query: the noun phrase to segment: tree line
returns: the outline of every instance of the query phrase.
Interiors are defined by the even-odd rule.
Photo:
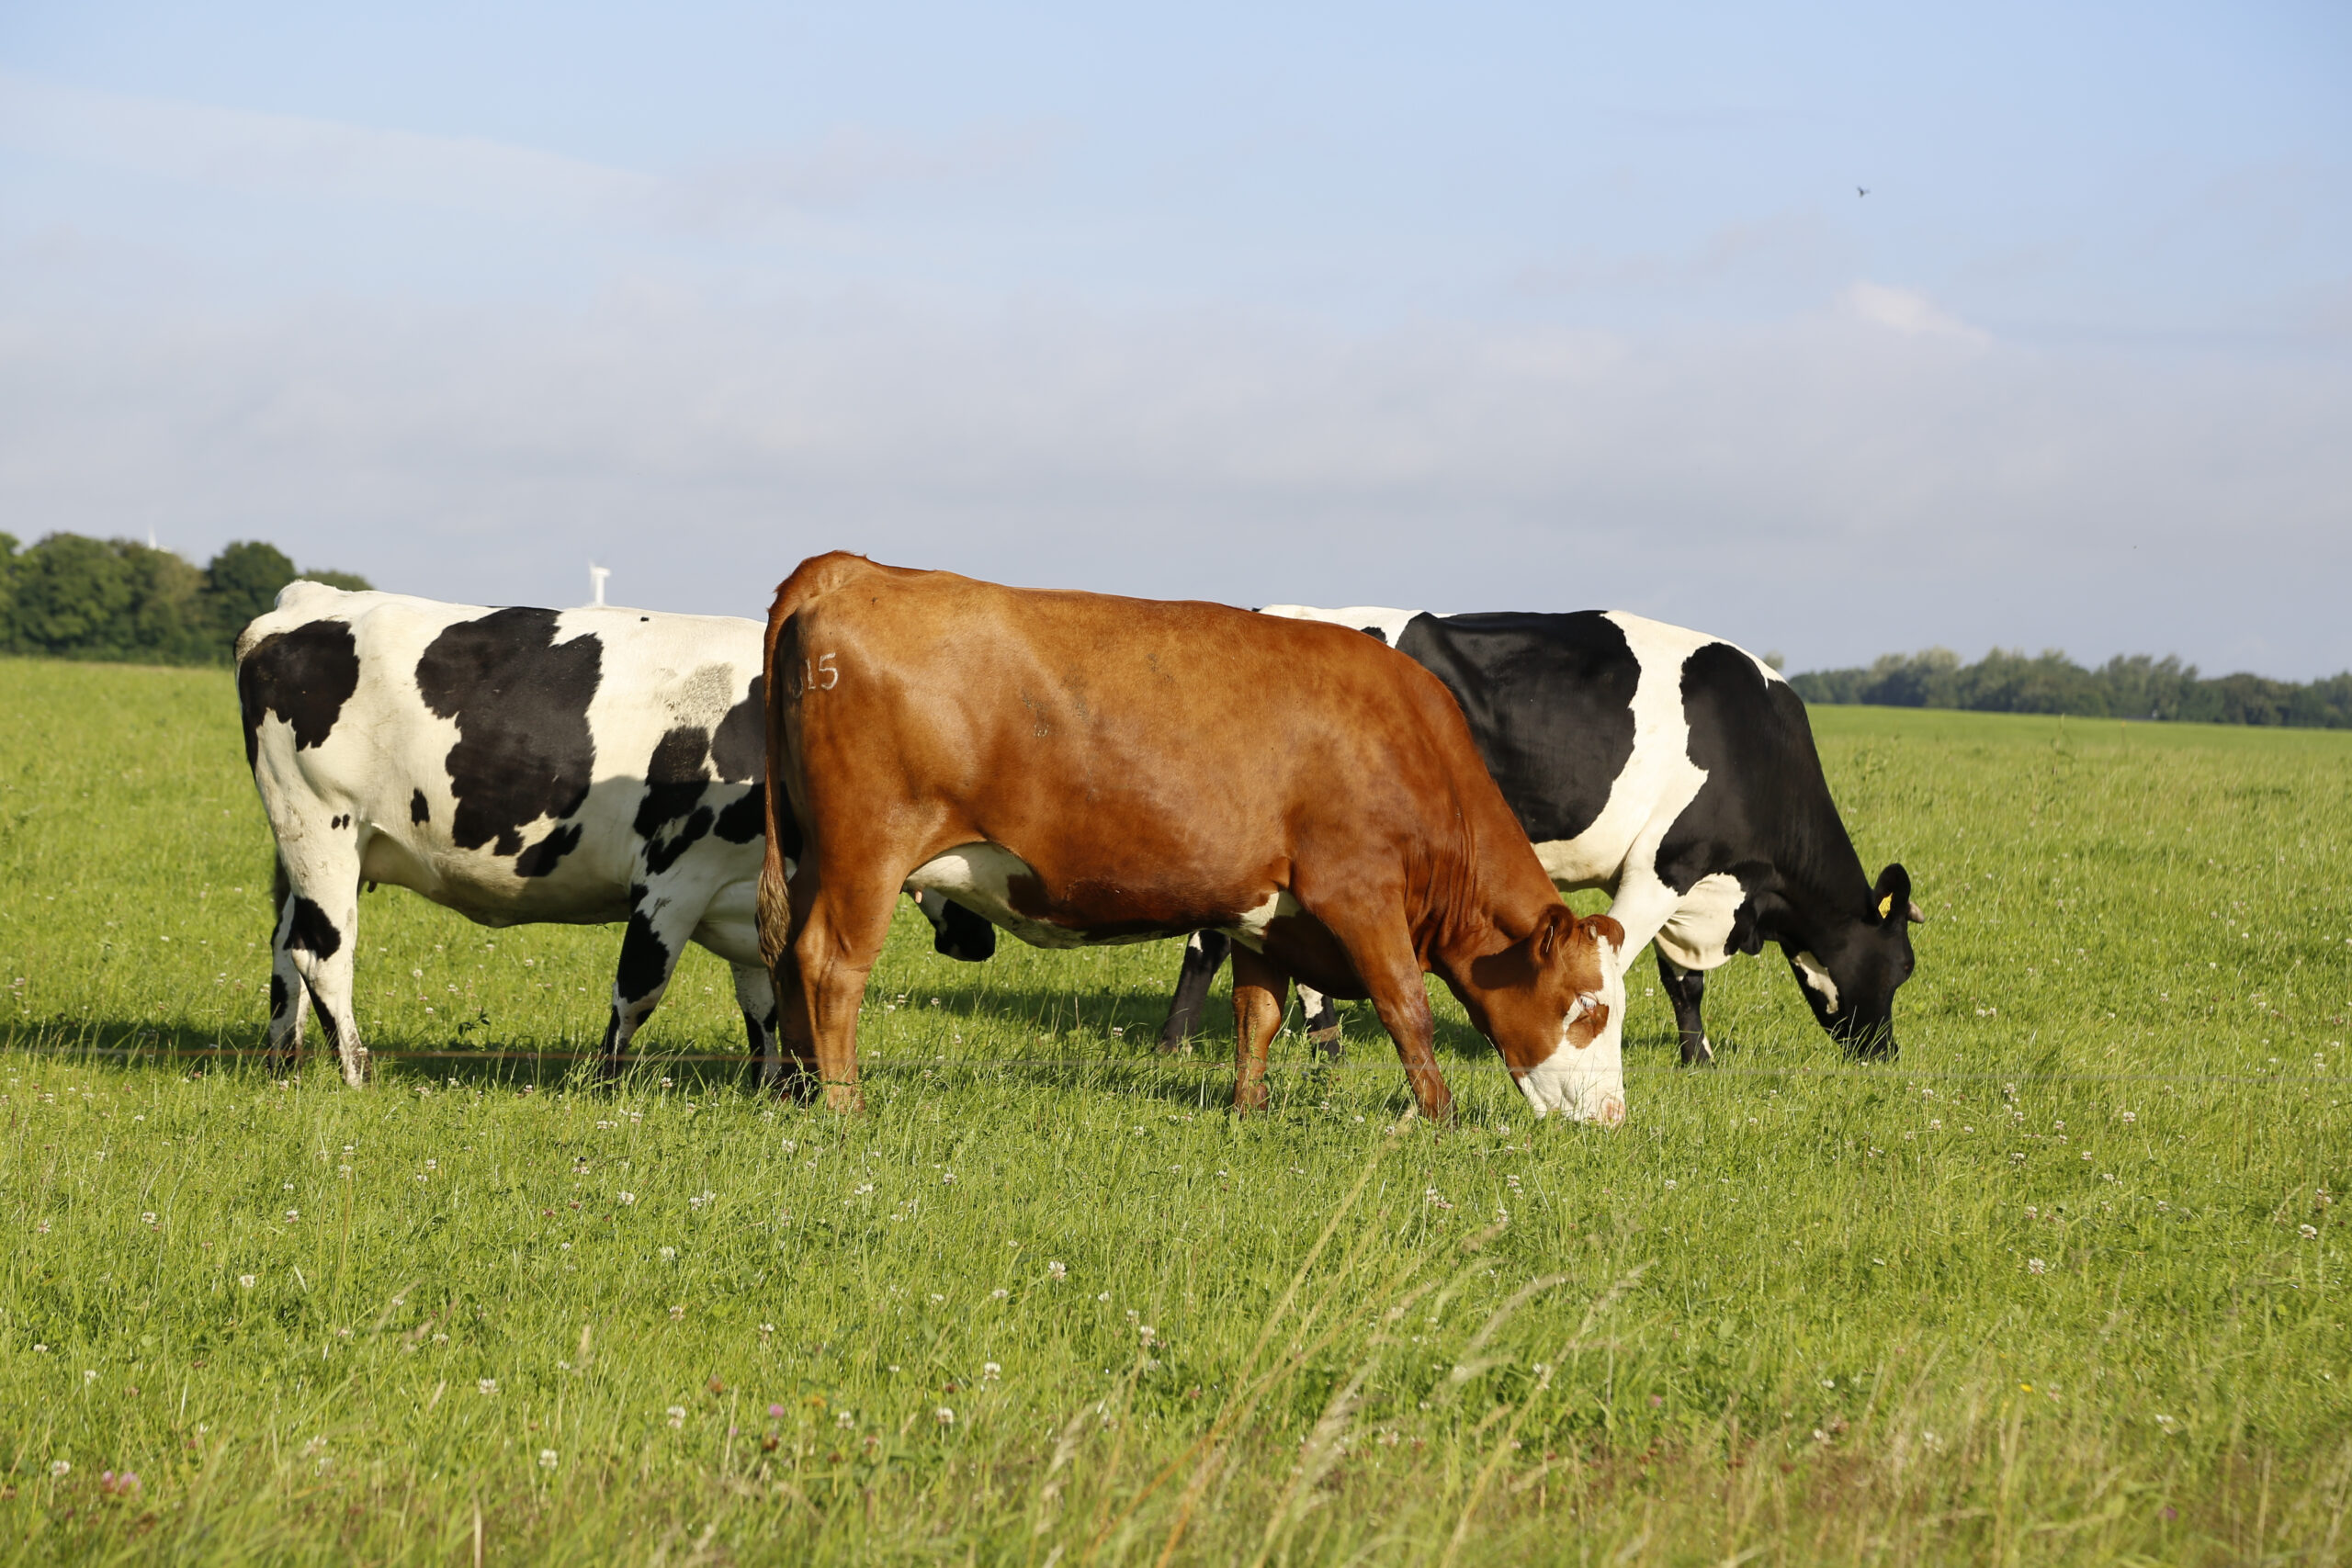
[[[2306,683],[2279,681],[2243,672],[2208,678],[2175,657],[2119,656],[2096,669],[2085,668],[2055,649],[2030,659],[2020,650],[1994,649],[1977,662],[1965,664],[1950,649],[1936,648],[1919,653],[1883,655],[1868,667],[1804,672],[1791,678],[1790,684],[1807,704],[1856,704],[2156,720],[2314,728],[2352,728],[2352,671]]]
[[[219,664],[230,661],[238,630],[272,605],[277,592],[299,576],[356,591],[371,586],[356,574],[317,569],[298,571],[291,558],[273,545],[255,541],[232,542],[200,570],[167,548],[57,532],[21,550],[16,537],[0,532],[0,653],[175,664]],[[1847,704],[2310,728],[2352,728],[2352,671],[2302,684],[2241,672],[2209,679],[2174,657],[2120,656],[2091,670],[2052,649],[2030,659],[2022,651],[1995,649],[1974,663],[1963,663],[1952,650],[1937,648],[1912,654],[1888,654],[1866,667],[1800,672],[1789,683],[1807,704]]]
[[[235,636],[249,620],[270,608],[278,591],[300,577],[358,591],[370,585],[352,573],[312,569],[298,572],[291,558],[271,544],[251,541],[231,543],[200,570],[172,551],[123,539],[102,540],[68,533],[51,533],[26,549],[10,535],[0,532],[0,653],[169,664],[224,664],[232,660]]]

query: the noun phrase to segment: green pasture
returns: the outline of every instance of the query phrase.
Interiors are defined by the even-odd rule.
[[[862,1021],[869,1111],[855,1121],[761,1098],[721,964],[695,952],[643,1043],[672,1058],[606,1091],[576,1071],[602,1032],[616,929],[478,929],[393,889],[363,899],[359,1003],[378,1081],[349,1092],[322,1056],[279,1082],[255,1059],[266,1005],[269,840],[243,764],[225,674],[14,661],[0,675],[0,1561],[1201,1563],[2338,1562],[2352,1555],[2352,1356],[2344,1197],[2352,1176],[2352,736],[1833,708],[1815,716],[1831,777],[1870,869],[1900,859],[1927,913],[1892,1066],[1847,1066],[1819,1034],[1776,956],[1718,971],[1709,1000],[1721,1068],[1682,1072],[1646,958],[1630,983],[1629,1124],[1617,1133],[1534,1122],[1449,1002],[1441,1048],[1463,1115],[1450,1134],[1404,1120],[1406,1086],[1368,1012],[1349,1013],[1347,1064],[1317,1072],[1295,1039],[1277,1043],[1273,1108],[1246,1122],[1227,1113],[1229,1027],[1195,1059],[1150,1051],[1177,956],[1172,944],[950,964],[906,910]]]

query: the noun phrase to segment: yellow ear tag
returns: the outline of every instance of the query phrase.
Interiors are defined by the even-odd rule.
[[[1892,902],[1892,895],[1890,894],[1881,899],[1878,906],[1878,915],[1883,920],[1890,913]]]

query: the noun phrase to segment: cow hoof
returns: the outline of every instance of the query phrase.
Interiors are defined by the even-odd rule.
[[[1606,1128],[1613,1129],[1623,1126],[1627,1118],[1627,1109],[1623,1100],[1611,1095],[1602,1102],[1597,1119],[1600,1125]]]
[[[855,1084],[842,1083],[831,1083],[824,1086],[824,1102],[827,1109],[839,1114],[854,1116],[864,1114],[865,1107],[861,1089]]]

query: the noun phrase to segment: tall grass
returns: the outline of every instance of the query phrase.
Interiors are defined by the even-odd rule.
[[[266,971],[268,847],[219,674],[0,662],[0,1555],[11,1561],[976,1561],[1012,1562],[2340,1561],[2352,1552],[2352,1358],[2340,1213],[2352,1134],[2352,738],[1844,709],[1816,713],[1826,761],[1868,863],[1905,862],[1929,912],[1891,1068],[1845,1065],[1774,965],[1742,961],[1711,984],[1710,1032],[1736,1047],[1719,1070],[1674,1070],[1670,1014],[1634,975],[1630,1125],[1619,1133],[1535,1123],[1449,1001],[1441,1048],[1463,1112],[1451,1134],[1419,1125],[1385,1039],[1360,1010],[1336,1070],[1283,1042],[1269,1114],[1233,1120],[1228,1062],[1149,1052],[1175,956],[1165,945],[951,964],[902,917],[865,1010],[869,1113],[851,1122],[758,1096],[721,965],[695,953],[643,1043],[672,1058],[606,1091],[575,1071],[601,1032],[616,931],[475,928],[397,891],[362,900],[360,1006],[380,1078],[354,1094],[321,1062],[281,1082],[257,1062]]]

